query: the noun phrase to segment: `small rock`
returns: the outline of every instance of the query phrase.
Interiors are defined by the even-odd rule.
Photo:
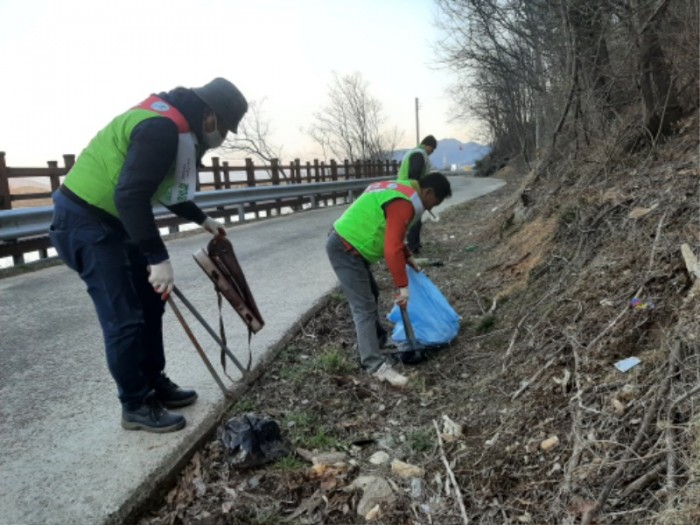
[[[337,463],[341,463],[346,461],[346,454],[342,452],[329,452],[327,453],[323,453],[313,457],[311,462],[315,465],[323,464],[328,465],[332,465]]]
[[[555,447],[559,444],[559,439],[556,435],[548,438],[544,440],[540,443],[540,447],[543,451],[547,452]]]
[[[416,477],[422,477],[424,474],[424,470],[420,467],[406,463],[396,459],[392,462],[391,467],[393,472],[398,475],[405,478]]]
[[[612,401],[613,406],[615,414],[619,417],[620,416],[624,415],[625,410],[625,406],[622,402],[615,398]]]
[[[357,506],[357,515],[366,516],[372,509],[376,505],[382,502],[393,503],[395,497],[391,488],[387,481],[383,478],[374,476],[359,476],[348,486],[348,490],[353,490],[360,489],[364,492]]]
[[[411,478],[411,495],[412,499],[416,500],[420,500],[423,495],[423,480],[420,478]]]
[[[389,454],[383,451],[376,451],[369,459],[370,464],[379,465],[384,464],[388,462],[390,458]]]
[[[365,515],[365,520],[369,522],[373,521],[376,519],[380,516],[380,506],[381,505],[377,504]]]

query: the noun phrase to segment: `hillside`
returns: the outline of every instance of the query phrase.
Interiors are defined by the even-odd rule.
[[[682,243],[697,249],[700,239],[698,115],[683,121],[675,137],[648,150],[628,156],[607,142],[591,150],[586,158],[559,158],[528,174],[511,165],[498,174],[510,183],[495,193],[444,213],[440,222],[425,225],[424,254],[445,264],[425,270],[464,319],[457,341],[420,365],[403,368],[412,377],[408,388],[401,392],[377,384],[356,368],[352,319],[342,295],[333,295],[229,413],[230,418],[249,411],[272,415],[296,448],[296,454],[265,467],[241,472],[227,466],[221,443],[214,439],[197,452],[168,493],[138,523],[261,524],[283,523],[346,524],[372,522],[383,524],[435,523],[642,524],[689,525],[700,521],[700,489],[698,485],[698,411],[695,400],[700,390],[700,350],[697,343],[700,291],[681,254]],[[419,468],[407,478],[386,463],[373,464],[377,451]],[[384,313],[391,307],[391,283],[385,268],[376,271]],[[623,373],[614,364],[631,356],[641,363]],[[445,416],[462,430],[438,438],[436,427],[445,432]],[[325,462],[317,457],[331,451],[342,453]]]
[[[485,156],[490,152],[490,147],[473,142],[463,143],[457,139],[447,138],[438,140],[438,147],[430,158],[433,168],[448,170],[454,165],[457,170],[461,171],[466,167],[472,166],[479,160]],[[403,149],[394,151],[393,159],[400,162],[409,149]]]

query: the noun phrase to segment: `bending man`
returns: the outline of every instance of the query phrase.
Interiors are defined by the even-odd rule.
[[[397,302],[404,307],[409,300],[408,279],[405,264],[415,265],[404,241],[408,227],[420,219],[424,210],[429,210],[451,196],[450,183],[444,175],[434,172],[420,179],[418,189],[403,181],[374,183],[350,206],[336,222],[326,244],[327,254],[350,306],[356,331],[358,348],[361,365],[377,379],[388,382],[393,386],[405,386],[407,378],[394,370],[391,365],[380,352],[380,344],[377,332],[378,318],[378,289],[369,265],[384,258],[398,292]]]

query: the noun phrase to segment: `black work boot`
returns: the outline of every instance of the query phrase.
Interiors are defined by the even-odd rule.
[[[186,390],[182,389],[168,378],[164,373],[154,382],[154,394],[156,398],[161,404],[167,408],[175,408],[184,407],[192,404],[199,398],[195,390]]]
[[[121,424],[124,429],[129,430],[143,430],[156,433],[163,433],[176,431],[185,427],[186,421],[182,415],[172,413],[165,409],[162,405],[153,395],[148,395],[137,409],[129,410],[124,406],[122,410],[122,419]]]

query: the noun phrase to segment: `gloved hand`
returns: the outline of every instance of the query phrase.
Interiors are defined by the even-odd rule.
[[[398,290],[399,294],[396,298],[395,303],[401,308],[406,308],[408,303],[409,297],[409,287],[403,287]]]
[[[172,266],[169,260],[162,261],[164,262],[149,266],[149,283],[153,285],[155,291],[160,294],[163,301],[167,300],[174,286],[174,274]]]
[[[204,229],[213,235],[214,237],[219,236],[226,236],[226,231],[222,223],[208,216],[207,216],[205,220],[201,225]]]
[[[413,256],[411,256],[407,258],[407,264],[417,272],[421,272],[422,270],[421,266],[418,263]]]

